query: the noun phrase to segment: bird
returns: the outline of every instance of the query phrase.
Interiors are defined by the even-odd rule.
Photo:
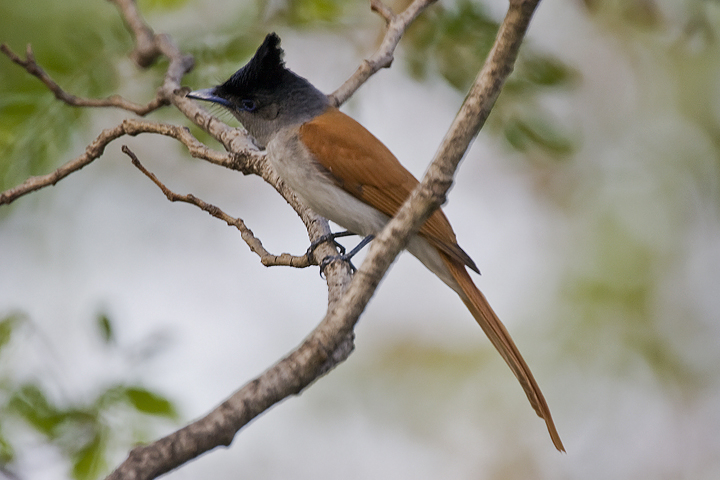
[[[396,213],[419,182],[398,160],[385,145],[359,123],[331,104],[329,98],[307,80],[286,67],[280,37],[275,33],[270,33],[247,63],[220,85],[186,93],[188,98],[210,102],[226,108],[243,126],[259,148],[266,150],[269,163],[286,185],[290,187],[306,206],[354,234],[373,238]],[[561,452],[565,450],[544,397],[533,375],[507,330],[470,276],[468,269],[479,273],[476,264],[459,245],[450,222],[439,207],[409,241],[406,249],[459,295],[470,312],[517,378],[535,411],[545,422],[554,446]]]

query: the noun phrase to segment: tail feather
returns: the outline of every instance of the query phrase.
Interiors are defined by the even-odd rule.
[[[463,264],[441,252],[443,261],[464,294],[461,298],[489,339],[504,359],[520,383],[537,415],[545,420],[550,435],[554,445],[560,451],[564,452],[565,450],[554,423],[547,403],[539,387],[530,370],[508,332],[491,307],[482,292],[476,287]]]

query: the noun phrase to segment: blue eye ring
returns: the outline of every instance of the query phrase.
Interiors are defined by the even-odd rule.
[[[256,110],[257,106],[255,101],[251,99],[242,99],[241,102],[242,109],[249,112]]]

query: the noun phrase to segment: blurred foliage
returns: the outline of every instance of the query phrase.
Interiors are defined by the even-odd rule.
[[[189,0],[137,0],[138,8],[143,12],[148,12],[156,10],[171,10],[176,9],[182,7],[187,4]]]
[[[621,26],[640,29],[659,27],[662,23],[662,16],[658,4],[653,0],[582,0],[589,11],[595,14],[608,14],[613,17],[613,21],[617,26]],[[617,22],[618,18],[622,21]]]
[[[499,366],[501,362],[492,346],[485,344],[480,348],[461,349],[456,345],[449,346],[426,344],[416,339],[401,339],[388,344],[387,348],[377,352],[370,361],[355,373],[357,390],[356,394],[363,402],[378,403],[374,406],[389,424],[406,422],[419,429],[428,428],[446,420],[442,412],[446,412],[450,415],[456,415],[454,402],[459,392],[476,382],[480,364]],[[408,402],[408,397],[423,400]]]
[[[37,60],[46,72],[68,92],[79,96],[98,97],[116,93],[118,85],[116,72],[117,56],[131,48],[130,36],[117,17],[114,6],[107,2],[88,2],[80,0],[53,2],[42,0],[29,0],[25,2],[0,2],[0,41],[9,45],[14,52],[24,59],[26,45],[31,44]],[[88,110],[72,108],[60,103],[42,83],[3,55],[0,59],[0,157],[0,190],[18,184],[28,176],[46,173],[57,163],[72,140],[73,134],[86,117]]]
[[[112,323],[109,317],[104,313],[97,316],[97,326],[101,337],[104,342],[109,344],[114,342],[114,333]]]
[[[651,367],[657,378],[671,385],[680,385],[687,387],[697,384],[704,372],[691,364],[673,348],[673,339],[657,326],[658,317],[655,311],[657,290],[658,252],[642,242],[620,224],[611,213],[598,220],[602,226],[586,248],[583,264],[575,265],[573,274],[567,276],[561,287],[563,295],[574,312],[563,325],[566,347],[573,351],[571,355],[574,359],[592,362],[600,360],[618,375],[627,374],[628,365],[637,364],[636,359]],[[608,335],[616,337],[609,340]]]
[[[19,321],[20,323],[22,316],[18,314],[9,315],[4,318],[0,321],[0,353],[10,340],[12,332]]]
[[[645,82],[642,88],[647,95],[666,94],[671,98],[663,98],[669,109],[676,109],[675,113],[702,127],[711,137],[714,143],[720,146],[720,117],[717,111],[716,93],[720,60],[720,2],[712,0],[681,0],[671,9],[669,4],[652,0],[605,1],[585,0],[588,12],[599,26],[609,35],[615,38]],[[657,91],[658,86],[666,87],[667,91]]]
[[[0,464],[5,471],[11,471],[16,449],[13,438],[18,438],[18,423],[40,436],[45,442],[58,450],[71,466],[70,477],[80,480],[92,480],[107,472],[109,466],[107,460],[113,443],[117,445],[120,435],[118,431],[130,428],[137,431],[122,447],[126,449],[133,444],[147,439],[137,436],[137,432],[145,430],[147,419],[153,417],[176,421],[178,415],[172,402],[158,393],[137,385],[115,384],[102,388],[95,396],[79,401],[58,400],[48,393],[49,386],[38,380],[19,380],[13,376],[12,372],[0,371]],[[26,319],[20,315],[11,315],[0,320],[0,347],[10,344],[13,332],[26,323]],[[103,313],[96,321],[101,327],[102,340],[107,344],[108,332],[113,332],[111,319]],[[17,351],[0,351],[0,358],[5,364],[12,363],[12,354],[20,355],[23,345],[17,345]],[[19,338],[16,343],[23,343]]]
[[[417,78],[424,78],[434,69],[455,88],[462,91],[468,90],[491,48],[499,27],[498,23],[489,17],[482,5],[468,0],[463,0],[454,5],[436,5],[427,11],[414,22],[405,34],[408,66],[412,75]]]
[[[294,29],[327,29],[342,30],[347,22],[358,23],[358,17],[369,17],[369,6],[363,2],[348,2],[344,0],[283,0],[271,2],[257,0],[241,6],[239,12],[227,16],[225,21],[209,30],[201,30],[189,32],[177,40],[183,42],[183,48],[194,55],[197,63],[203,67],[192,72],[185,78],[189,81],[196,80],[202,84],[224,80],[253,54],[267,33],[284,26]]]
[[[272,13],[272,17],[273,22],[280,22],[295,27],[316,27],[321,25],[330,26],[337,26],[339,21],[352,9],[355,10],[357,6],[355,2],[348,2],[344,0],[287,0],[277,5],[269,6],[269,2],[263,2],[266,6],[266,13]],[[272,12],[268,11],[270,7],[274,10]]]
[[[714,259],[699,259],[698,251],[717,238],[720,200],[720,120],[717,99],[720,57],[720,4],[701,0],[679,1],[672,10],[660,1],[640,0],[602,2],[585,0],[591,18],[600,26],[617,52],[618,61],[629,64],[618,69],[634,95],[621,92],[618,96],[632,105],[631,118],[617,118],[611,129],[600,123],[604,135],[596,151],[586,153],[585,162],[559,182],[569,190],[550,192],[572,200],[556,204],[574,221],[574,233],[584,240],[577,243],[578,252],[567,252],[568,270],[562,284],[562,294],[573,312],[563,319],[562,333],[574,359],[611,366],[617,376],[628,375],[628,365],[646,365],[657,380],[688,393],[699,390],[716,376],[714,365],[701,363],[693,349],[712,341],[714,318],[703,318],[704,311],[694,303],[706,302],[714,286],[708,285],[691,294],[682,291],[694,284],[689,277],[701,276]]]
[[[407,52],[409,72],[415,77],[421,79],[436,71],[455,88],[465,93],[472,84],[492,46],[500,24],[491,18],[481,3],[465,0],[460,0],[454,4],[434,6],[416,20],[406,33],[404,45]],[[564,156],[573,152],[575,147],[572,135],[559,125],[541,105],[541,96],[546,93],[565,91],[576,83],[579,74],[557,58],[534,50],[526,41],[515,68],[495,106],[487,125],[493,132],[500,133],[512,148],[522,152],[542,151],[556,157]]]

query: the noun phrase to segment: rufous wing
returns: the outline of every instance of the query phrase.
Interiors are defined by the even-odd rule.
[[[337,109],[331,107],[324,113],[301,126],[299,134],[303,143],[327,171],[329,176],[340,187],[355,197],[390,217],[394,216],[418,183],[417,179],[407,170],[401,164],[385,145],[357,122]],[[459,246],[451,226],[441,209],[437,209],[420,229],[419,234],[424,237],[434,246],[473,270],[478,271],[474,262]]]

